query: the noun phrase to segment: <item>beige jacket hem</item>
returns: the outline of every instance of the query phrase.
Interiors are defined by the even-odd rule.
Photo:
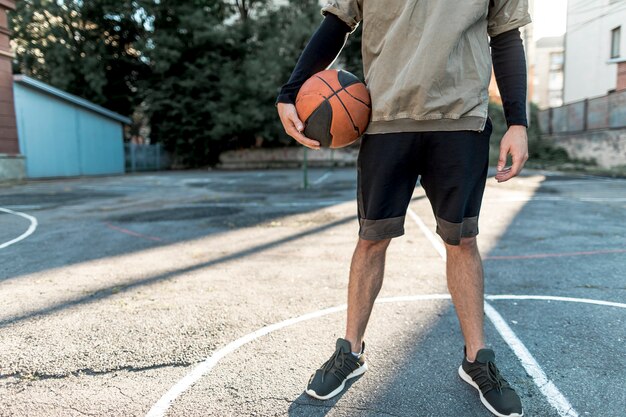
[[[459,131],[463,130],[480,131],[484,130],[486,123],[486,117],[474,116],[467,116],[457,119],[418,120],[407,118],[379,121],[371,121],[365,133],[370,134],[396,133],[403,132],[417,132],[440,131]]]

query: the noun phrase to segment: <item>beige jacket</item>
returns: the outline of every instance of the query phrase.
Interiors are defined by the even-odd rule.
[[[425,131],[483,130],[486,122],[488,105],[488,87],[491,75],[491,58],[488,38],[525,25],[531,21],[528,11],[528,0],[331,0],[322,9],[322,14],[333,13],[355,30],[359,22],[363,23],[362,51],[365,80],[372,98],[372,118],[366,133],[379,133]]]

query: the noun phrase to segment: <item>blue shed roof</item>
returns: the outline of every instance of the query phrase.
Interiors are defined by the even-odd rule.
[[[14,75],[14,82],[33,88],[58,98],[94,112],[125,124],[131,124],[132,122],[130,118],[126,117],[79,97],[65,92],[40,81],[34,79],[23,75]]]

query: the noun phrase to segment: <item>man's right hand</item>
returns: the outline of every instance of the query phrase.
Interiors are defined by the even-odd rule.
[[[302,145],[312,149],[320,150],[320,142],[308,138],[301,133],[304,129],[304,125],[300,120],[297,114],[296,108],[293,104],[285,103],[278,103],[277,106],[278,113],[286,133]]]

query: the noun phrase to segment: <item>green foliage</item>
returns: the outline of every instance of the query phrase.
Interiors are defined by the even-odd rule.
[[[279,8],[270,0],[82,0],[22,0],[11,17],[17,57],[15,70],[102,105],[125,115],[139,114],[138,119],[148,118],[152,142],[163,142],[182,165],[197,166],[216,163],[220,151],[262,143],[268,145],[290,143],[277,117],[274,101],[280,87],[288,78],[300,53],[321,19],[317,0],[294,0]]]
[[[215,164],[223,150],[259,145],[268,146],[294,144],[283,131],[273,103],[281,85],[286,82],[304,46],[322,19],[318,0],[290,0],[287,6],[278,7],[270,0],[21,0],[10,15],[16,52],[16,70],[126,115],[136,114],[150,122],[152,142],[161,142],[174,154],[179,165],[198,166]],[[539,139],[537,110],[533,105],[529,132],[530,160],[568,162],[567,153]],[[350,36],[337,64],[363,79],[361,52],[361,26]],[[499,141],[507,129],[501,107],[492,103],[488,109],[494,125],[492,140],[492,159],[497,159]]]
[[[144,37],[144,23],[137,2],[128,0],[92,0],[88,1],[22,0],[15,3],[18,9],[10,15],[16,54],[15,72],[22,73],[97,103],[122,114],[129,115],[137,104],[136,82],[145,73],[147,66],[141,61],[141,53],[136,47],[137,42]]]
[[[167,149],[174,153],[180,165],[199,166],[216,163],[220,153],[224,150],[251,146],[260,142],[271,145],[286,140],[276,113],[274,102],[280,85],[286,82],[299,54],[321,18],[316,0],[294,1],[288,6],[278,8],[270,7],[264,2],[232,4],[217,0],[197,0],[192,2],[154,3],[148,11],[154,18],[154,30],[145,46],[152,73],[142,86],[152,123],[152,139],[164,143]]]
[[[538,113],[538,108],[535,104],[531,104],[530,109],[530,122],[528,130],[529,163],[559,163],[571,161],[566,151],[551,144],[541,139],[541,133],[539,128]],[[493,131],[490,144],[490,164],[495,165],[499,156],[499,144],[507,129],[504,113],[501,105],[490,101],[489,106],[489,115],[493,124]]]

